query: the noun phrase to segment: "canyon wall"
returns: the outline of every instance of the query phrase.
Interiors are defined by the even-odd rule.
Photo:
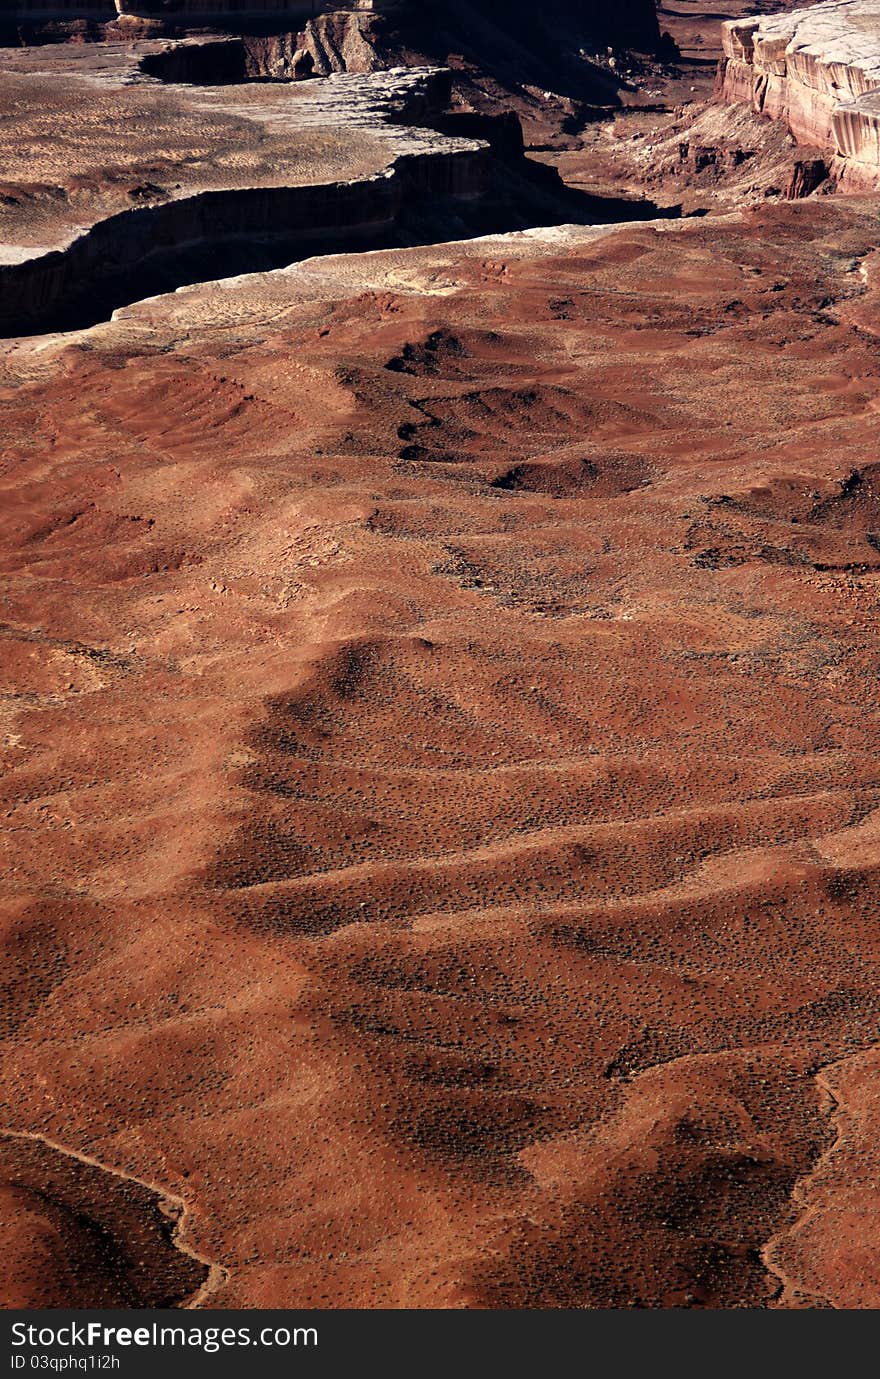
[[[168,25],[177,30],[192,26],[240,27],[250,22],[300,24],[320,10],[375,12],[416,10],[413,0],[352,0],[349,4],[337,5],[310,0],[12,0],[4,9],[0,25],[62,25],[76,21],[104,24],[129,21],[133,29],[139,25],[156,26]],[[660,38],[654,0],[620,0],[612,7],[603,0],[552,0],[541,12],[546,23],[565,29],[574,25],[598,43],[654,49]],[[518,29],[529,19],[528,11],[501,0],[473,0],[474,23],[490,22]]]
[[[311,14],[314,8],[310,0],[13,0],[7,10],[12,18],[64,18],[82,16],[107,21],[122,15],[145,19],[224,17],[270,17]],[[566,7],[574,17],[589,25],[602,38],[636,41],[655,38],[657,29],[656,14],[652,0],[623,0],[612,9],[602,0],[581,0],[580,4]],[[407,6],[408,0],[355,0],[335,8],[366,11],[383,11]]]
[[[488,186],[488,153],[477,144],[471,149],[402,155],[387,172],[360,181],[205,193],[160,205],[133,209],[101,221],[64,248],[19,262],[0,265],[0,333],[7,336],[51,325],[69,302],[77,304],[83,296],[111,292],[115,284],[143,271],[149,261],[200,248],[210,253],[235,240],[281,241],[294,257],[358,244],[371,246],[392,230],[399,212],[421,198],[467,198],[480,196]]]
[[[184,36],[194,30],[245,31],[249,29],[274,30],[300,27],[317,12],[334,8],[324,0],[239,0],[12,0],[0,14],[0,46],[51,41],[109,39],[115,41],[170,35]],[[354,0],[345,8],[350,12],[382,12],[396,8],[397,0]]]
[[[85,18],[99,22],[108,22],[124,17],[147,20],[172,20],[178,22],[193,19],[201,23],[205,20],[277,18],[291,16],[297,19],[313,13],[314,7],[310,0],[12,0],[5,13],[12,20],[59,20]],[[396,0],[357,0],[349,9],[375,11],[393,8]]]
[[[199,42],[177,43],[145,56],[139,63],[140,71],[164,82],[214,86],[240,83],[252,80],[292,81],[309,76],[327,76],[334,72],[361,74],[383,70],[387,65],[371,45],[359,25],[358,16],[347,12],[335,12],[310,18],[301,32],[273,32],[268,34],[211,37]]]
[[[361,248],[388,241],[401,219],[408,220],[426,206],[453,225],[457,209],[482,200],[490,188],[492,153],[487,142],[437,133],[426,127],[443,109],[449,97],[449,72],[434,70],[387,73],[378,78],[347,76],[312,85],[309,99],[284,110],[291,141],[307,139],[309,123],[365,126],[388,147],[374,171],[354,163],[331,181],[266,185],[258,172],[240,186],[181,187],[170,199],[99,216],[71,236],[58,223],[55,244],[40,250],[14,238],[15,222],[7,228],[8,242],[0,247],[0,331],[5,335],[72,326],[91,299],[110,311],[121,299],[130,300],[133,278],[142,297],[167,288],[174,264],[188,254],[194,280],[252,270],[264,249],[287,262],[329,249]],[[197,61],[204,49],[218,49],[227,65],[243,61],[248,49],[242,40],[228,39],[202,44],[192,42],[144,56],[141,71],[153,60]],[[193,106],[193,119],[203,116],[201,107]]]
[[[724,54],[718,75],[721,98],[731,102],[749,102],[757,112],[785,123],[798,143],[816,147],[827,153],[833,175],[842,189],[856,191],[880,187],[880,0],[833,0],[785,15],[744,19],[723,25]]]

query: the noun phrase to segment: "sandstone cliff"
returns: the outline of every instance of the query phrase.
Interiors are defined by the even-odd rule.
[[[750,102],[754,109],[786,124],[797,142],[817,147],[828,153],[837,182],[847,191],[880,187],[880,0],[832,0],[781,16],[745,19],[724,24],[724,52],[719,75],[720,94],[730,102]]]
[[[241,0],[12,0],[0,11],[0,46],[63,40],[128,41],[166,36],[183,37],[190,33],[209,30],[221,32],[270,32],[295,31],[317,13],[330,8],[325,0]],[[347,7],[348,14],[374,14],[394,9],[399,0],[353,0]]]
[[[157,20],[185,26],[189,22],[234,23],[243,20],[298,20],[331,7],[326,4],[313,5],[312,0],[12,0],[3,10],[11,20],[31,21],[86,19],[104,23],[123,17],[139,20]],[[602,0],[579,0],[574,4],[557,5],[565,22],[583,25],[601,42],[653,46],[659,36],[653,0],[620,0],[613,8]],[[341,8],[349,11],[380,12],[415,7],[411,0],[354,0]],[[516,18],[517,5],[502,5],[490,0],[474,0],[473,10],[499,23],[507,16]]]

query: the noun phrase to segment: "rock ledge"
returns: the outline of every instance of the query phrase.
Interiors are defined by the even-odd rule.
[[[830,154],[833,173],[844,191],[872,190],[880,185],[880,0],[833,0],[787,14],[732,21],[723,26],[724,55],[718,80],[722,97],[731,102],[750,102],[755,110],[785,123],[799,143],[818,146]]]

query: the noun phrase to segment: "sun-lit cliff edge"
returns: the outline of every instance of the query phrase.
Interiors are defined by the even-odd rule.
[[[835,0],[784,15],[733,21],[723,26],[724,55],[719,78],[720,94],[730,102],[750,102],[755,110],[786,124],[797,142],[825,149],[830,157],[834,176],[843,190],[870,190],[880,186],[880,0]]]

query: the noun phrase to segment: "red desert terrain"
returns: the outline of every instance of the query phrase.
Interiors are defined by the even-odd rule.
[[[701,218],[543,230],[324,258],[151,297],[86,330],[8,338],[0,346],[4,990],[2,1084],[3,1296],[9,1305],[387,1308],[880,1307],[880,939],[880,645],[880,259],[876,194],[785,199],[759,185]],[[679,0],[691,38],[720,54],[717,19]],[[741,110],[727,113],[776,151],[781,130]],[[599,145],[585,134],[578,178]]]

